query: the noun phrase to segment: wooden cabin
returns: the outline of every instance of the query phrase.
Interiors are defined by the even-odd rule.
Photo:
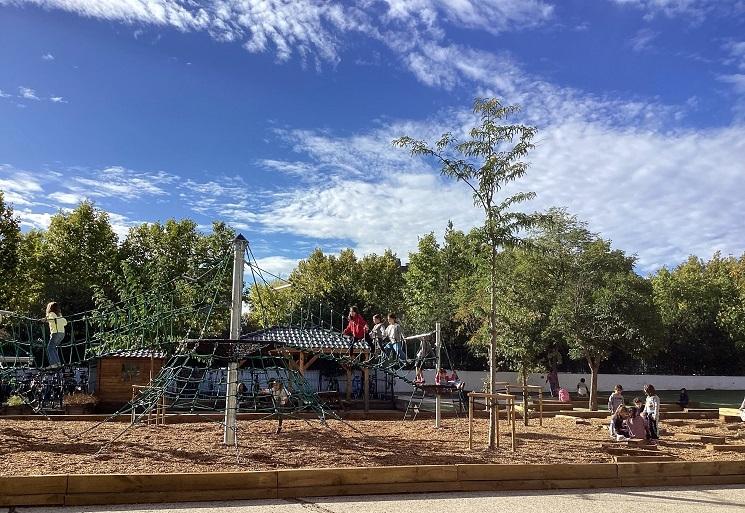
[[[89,368],[89,391],[98,397],[100,405],[104,408],[118,407],[132,401],[132,385],[146,385],[158,374],[165,363],[166,357],[165,352],[154,350],[142,349],[138,350],[122,350],[111,353],[92,361]]]

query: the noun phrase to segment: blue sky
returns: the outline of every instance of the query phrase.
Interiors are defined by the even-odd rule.
[[[540,128],[528,176],[519,187],[539,193],[531,208],[566,207],[627,252],[638,254],[641,272],[677,263],[688,255],[743,254],[745,242],[745,1],[665,0],[365,0],[341,2],[301,0],[0,0],[0,184],[27,228],[47,226],[50,215],[88,197],[109,213],[119,235],[139,222],[191,217],[206,227],[212,219],[223,219],[247,235],[266,268],[285,274],[316,245],[331,253],[348,246],[364,254],[392,248],[406,260],[419,235],[433,230],[440,235],[449,219],[466,231],[481,219],[463,185],[442,179],[432,165],[391,147],[390,140],[404,134],[431,139],[446,131],[462,132],[474,121],[468,109],[475,96],[496,96],[523,106],[522,119]]]

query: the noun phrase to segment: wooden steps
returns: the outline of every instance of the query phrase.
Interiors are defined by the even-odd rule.
[[[723,444],[725,445],[719,444],[707,444],[707,450],[711,451],[720,452],[745,452],[745,445]]]
[[[726,437],[720,436],[716,436],[702,435],[687,433],[677,433],[672,436],[678,440],[698,442],[709,444],[713,444],[722,445],[726,444]]]

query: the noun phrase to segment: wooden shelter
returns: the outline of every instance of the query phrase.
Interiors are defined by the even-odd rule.
[[[120,406],[129,402],[132,398],[133,385],[146,386],[158,374],[165,363],[166,355],[163,351],[141,349],[139,350],[121,350],[100,357],[92,361],[89,368],[89,383],[90,391],[96,394],[101,405],[110,406]]]
[[[294,326],[274,326],[255,332],[241,336],[241,340],[246,342],[275,344],[274,352],[287,357],[290,365],[303,375],[323,354],[343,356],[349,352],[349,341],[340,334],[323,328],[311,327],[306,328]],[[369,411],[370,392],[370,377],[369,368],[365,366],[362,370],[363,374],[363,398],[365,411]],[[346,401],[351,401],[352,385],[352,366],[345,366],[346,376]],[[357,341],[354,348],[356,354],[363,354],[365,359],[369,359],[369,346],[363,341]]]

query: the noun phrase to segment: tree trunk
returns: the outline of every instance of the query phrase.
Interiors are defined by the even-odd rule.
[[[588,363],[590,368],[591,374],[590,396],[589,401],[589,409],[592,411],[598,411],[598,400],[597,395],[598,376],[600,361],[598,360],[593,361],[593,359],[588,357]]]
[[[496,326],[496,252],[493,244],[491,248],[490,271],[490,312],[489,319],[490,337],[489,360],[489,393],[494,394],[496,390],[497,375],[496,366],[497,341]],[[496,446],[496,427],[498,408],[498,404],[496,404],[490,409],[489,416],[488,445],[489,449],[494,449]]]

